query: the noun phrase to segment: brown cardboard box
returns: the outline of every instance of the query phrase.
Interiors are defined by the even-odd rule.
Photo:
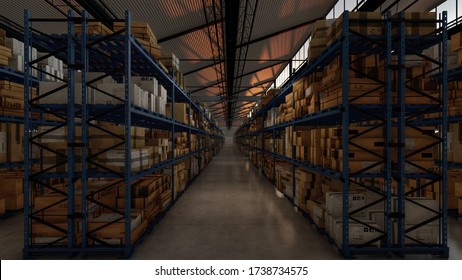
[[[1,176],[0,179],[0,194],[10,195],[16,194],[20,194],[24,192],[23,179],[24,178],[12,177],[7,177]]]
[[[13,210],[13,211],[22,209],[24,204],[24,194],[15,194],[11,195],[0,195],[0,198],[4,198],[5,200],[6,211],[7,210]]]
[[[101,126],[101,128],[105,129],[118,136],[122,138],[116,137],[97,128],[93,127],[89,127],[89,149],[106,149],[111,147],[115,145],[122,144],[117,147],[117,149],[125,148],[123,142],[124,137],[124,126],[109,125]],[[132,127],[130,132],[131,136],[131,148],[145,148],[145,138],[146,129],[139,127]]]
[[[184,103],[175,103],[174,110],[174,120],[187,124],[189,122],[188,111],[188,104]],[[171,113],[172,108],[170,103],[169,102],[166,106],[166,111],[167,117],[172,118]]]
[[[7,152],[7,124],[5,123],[0,123],[0,162],[6,162],[8,161]]]
[[[1,216],[5,215],[6,209],[6,202],[5,198],[0,198],[0,216]]]
[[[459,197],[458,202],[458,215],[461,216],[462,216],[462,197]]]
[[[7,126],[7,152],[8,156],[7,161],[10,162],[20,162],[24,160],[24,124],[13,124],[9,123]]]
[[[405,22],[405,35],[428,35],[436,30],[436,12],[405,12],[404,16],[405,20],[410,20]],[[393,27],[392,32],[396,34],[398,31],[398,27]],[[392,18],[398,18],[400,14],[392,15]]]

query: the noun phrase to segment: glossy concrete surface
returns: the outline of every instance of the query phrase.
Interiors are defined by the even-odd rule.
[[[300,213],[296,213],[291,205],[286,199],[277,197],[270,182],[232,146],[226,146],[221,151],[178,201],[167,215],[134,253],[132,259],[337,259],[341,258],[336,251],[308,222]]]
[[[318,233],[300,213],[296,213],[293,207],[286,199],[277,197],[270,182],[234,148],[229,143],[221,151],[154,229],[136,249],[131,259],[342,259],[337,250],[326,240],[325,236]],[[21,214],[10,218],[0,220],[0,259],[21,259],[23,219]],[[462,223],[451,217],[449,224],[450,259],[462,259]],[[408,258],[429,259],[434,257],[428,255],[409,256]],[[375,259],[384,257],[362,257],[366,259]],[[111,258],[108,256],[99,256],[95,258]],[[51,258],[66,258],[61,255]]]

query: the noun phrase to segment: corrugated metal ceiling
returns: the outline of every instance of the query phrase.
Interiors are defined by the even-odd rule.
[[[132,15],[132,20],[137,21],[148,22],[151,26],[158,39],[201,25],[205,23],[203,12],[202,0],[190,0],[186,1],[178,0],[157,0],[159,1],[145,0],[130,1],[124,0],[107,0],[103,2],[110,7],[119,18],[123,19],[126,10],[130,10]]]
[[[140,0],[136,1],[120,0],[102,0],[118,18],[123,19],[126,10],[130,10],[133,21],[148,22],[157,38],[160,39],[206,24],[202,0],[166,0],[160,1]],[[249,88],[264,81],[263,87],[252,88],[240,93],[240,95],[255,95],[271,84],[268,80],[274,80],[287,63],[281,63],[260,71],[255,71],[266,66],[270,66],[278,62],[269,60],[288,60],[292,58],[308,37],[311,30],[311,25],[306,25],[249,45],[247,58],[252,60],[259,59],[263,61],[247,61],[243,73],[255,72],[242,78],[241,89]],[[259,0],[251,36],[251,41],[312,20],[326,15],[337,0]],[[206,27],[182,36],[179,36],[161,43],[162,50],[172,52],[181,60],[180,67],[182,72],[188,72],[213,64],[212,53]],[[63,16],[49,4],[37,5],[37,1],[20,1],[12,6],[10,1],[1,0],[1,13],[16,22],[22,24],[23,20],[23,9],[30,9],[34,17],[59,18]],[[190,74],[185,77],[186,84],[191,86],[191,91],[204,86],[216,83],[218,78],[214,67],[210,67]],[[56,29],[56,24],[48,24],[38,23],[33,26],[50,33],[62,33],[66,29]],[[193,95],[216,95],[220,93],[218,86],[213,86]]]

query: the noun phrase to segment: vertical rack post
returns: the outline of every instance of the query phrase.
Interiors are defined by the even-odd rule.
[[[292,203],[295,204],[295,196],[296,192],[295,187],[295,162],[296,154],[295,149],[296,149],[294,136],[295,128],[295,124],[294,120],[293,115],[292,115],[291,122],[291,136],[290,134],[292,153],[291,152],[292,178]],[[290,79],[292,80],[294,79],[293,70],[293,63],[291,59],[289,66]],[[293,93],[292,100],[292,114],[295,110],[295,97],[293,91],[293,85],[292,88],[292,95]]]
[[[131,240],[131,46],[131,15],[129,11],[125,11],[125,65],[124,69],[125,73],[125,102],[124,106],[125,112],[125,123],[124,130],[125,138],[125,168],[124,173],[125,179],[124,183],[125,191],[125,207],[124,211],[125,217],[125,231],[124,254],[125,257],[129,257],[132,251]]]
[[[188,173],[188,186],[191,181],[192,177],[192,173],[191,169],[192,165],[192,160],[191,160],[193,156],[192,152],[191,139],[191,131],[192,123],[191,116],[193,111],[192,106],[192,102],[190,94],[188,94],[189,102],[188,124],[188,126],[189,126],[187,138],[189,150],[189,155],[191,156],[188,156],[189,166],[190,167]]]
[[[81,160],[81,182],[82,188],[81,198],[82,224],[81,226],[82,242],[81,246],[83,253],[87,246],[87,223],[88,219],[87,198],[88,183],[87,160],[88,136],[88,125],[87,123],[88,119],[87,96],[87,74],[88,70],[87,55],[87,15],[86,11],[82,11],[82,17],[81,28],[82,32],[81,43],[81,61],[82,67],[81,71],[82,95],[82,109],[81,132],[82,137]]]
[[[30,216],[31,210],[30,205],[30,199],[31,189],[29,179],[30,173],[30,155],[31,145],[29,140],[30,136],[30,68],[29,63],[30,57],[29,50],[31,40],[30,35],[30,12],[27,10],[24,11],[24,46],[25,44],[24,53],[24,100],[25,104],[24,109],[24,222],[24,232],[23,241],[24,245],[23,252],[23,258],[29,258],[30,232],[31,228],[30,221]]]
[[[390,19],[391,13],[387,11],[386,18],[386,27],[385,31],[386,49],[385,60],[386,58],[385,68],[386,74],[385,78],[386,86],[385,90],[386,94],[386,132],[386,144],[385,148],[386,153],[385,174],[385,193],[386,197],[385,206],[384,221],[386,237],[386,244],[388,257],[391,255],[392,238],[392,223],[391,219],[392,205],[392,153],[391,146],[393,138],[392,137],[392,100],[392,76],[391,65],[392,43],[391,23]]]
[[[172,157],[171,179],[172,187],[171,185],[172,195],[172,202],[174,202],[176,198],[175,197],[175,182],[174,178],[175,166],[175,155],[174,150],[175,152],[175,120],[174,116],[175,100],[175,84],[176,83],[172,82],[171,103],[171,108],[172,128],[172,132],[171,136],[172,142],[172,149],[171,147]],[[172,67],[171,73],[171,77],[174,77],[174,68]]]
[[[272,134],[273,144],[272,151],[270,151],[274,154],[272,154],[273,164],[273,181],[275,181],[276,177],[276,168],[275,170],[276,157],[273,155],[276,154],[276,132],[273,124]]]
[[[343,109],[342,118],[342,148],[343,152],[342,165],[342,179],[343,187],[342,191],[343,195],[342,200],[342,214],[342,252],[345,257],[350,257],[349,238],[349,159],[349,124],[350,120],[349,95],[348,88],[349,90],[349,52],[350,54],[349,45],[349,15],[348,11],[343,12],[342,25],[342,35],[343,39],[342,50],[342,105]]]
[[[400,11],[398,25],[398,37],[399,43],[397,53],[398,51],[398,84],[397,88],[398,100],[398,143],[398,159],[397,166],[398,188],[398,198],[397,196],[399,217],[398,218],[398,244],[401,256],[405,256],[405,194],[404,190],[405,184],[405,149],[404,145],[405,139],[405,112],[406,108],[405,103],[405,97],[406,93],[405,88],[405,42],[406,38],[405,29],[405,22],[404,13]]]
[[[68,19],[67,50],[68,70],[68,88],[67,97],[68,101],[67,108],[67,119],[68,123],[67,125],[68,131],[67,144],[68,160],[67,164],[68,166],[67,179],[68,201],[68,239],[67,243],[68,253],[68,257],[72,257],[72,251],[74,247],[75,235],[75,187],[74,183],[75,175],[75,155],[74,153],[75,135],[75,70],[76,61],[75,60],[75,43],[73,38],[74,34],[74,16],[72,11],[68,11]]]
[[[445,250],[444,257],[448,258],[449,254],[447,247],[448,247],[448,219],[447,202],[448,188],[447,184],[448,174],[447,148],[448,140],[447,134],[448,130],[448,100],[447,89],[448,69],[447,58],[448,54],[448,50],[447,17],[447,13],[445,10],[442,15],[443,19],[442,26],[442,56],[441,56],[443,60],[442,65],[442,97],[443,101],[442,120],[442,127],[441,132],[443,137],[442,146],[442,165],[441,169],[442,183],[442,219],[441,244]]]
[[[261,169],[263,174],[265,174],[264,171],[264,164],[265,148],[265,133],[262,128],[261,137],[262,138],[261,141],[262,148],[261,151]],[[264,118],[264,114],[262,114],[262,122]]]

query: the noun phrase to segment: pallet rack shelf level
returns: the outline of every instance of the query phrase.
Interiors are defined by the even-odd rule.
[[[25,61],[25,82],[26,86],[24,94],[27,105],[25,109],[25,185],[27,192],[25,196],[24,258],[47,254],[67,254],[70,258],[76,254],[117,254],[127,257],[131,255],[144,230],[141,225],[147,228],[142,215],[138,215],[132,208],[132,184],[138,179],[169,167],[172,171],[170,188],[164,191],[171,193],[171,206],[176,200],[176,193],[174,175],[175,164],[197,155],[197,151],[192,151],[189,143],[189,153],[182,155],[175,155],[175,132],[182,132],[215,139],[216,145],[222,144],[223,136],[220,130],[206,117],[209,128],[192,126],[190,118],[186,124],[135,105],[133,99],[132,76],[154,77],[167,90],[167,99],[172,105],[171,117],[174,116],[175,103],[182,102],[187,103],[193,111],[200,115],[205,113],[161,67],[132,35],[130,12],[125,12],[124,29],[108,35],[89,35],[87,31],[88,17],[84,10],[82,16],[76,17],[70,12],[67,21],[67,35],[35,35],[25,31],[26,54],[30,41],[52,51],[49,54],[64,60],[68,67],[67,79],[63,81],[62,89],[67,91],[64,101],[59,104],[46,102],[44,98],[56,94],[57,90],[41,92],[39,97],[31,98],[29,88],[30,84],[30,66],[38,61]],[[169,158],[146,168],[135,169],[137,162],[132,160],[132,146],[131,131],[134,126],[168,132],[172,145]],[[32,146],[66,159],[37,172],[28,168]],[[47,207],[38,209],[29,195],[35,183],[43,184],[46,190],[56,192],[61,199]],[[89,129],[101,131],[121,140],[119,144],[114,144],[102,151],[95,151],[89,148]],[[30,134],[31,116],[35,111],[62,119],[62,123],[45,128],[37,135]],[[103,165],[97,160],[101,154],[122,147],[124,168],[118,170]],[[60,129],[66,130],[65,149],[61,151],[41,144],[40,139]],[[122,96],[114,96],[96,87],[96,83],[107,77],[111,77],[118,82],[125,84]],[[67,203],[65,219],[55,222],[45,219],[41,213],[62,202]],[[102,198],[104,194],[109,194],[115,190],[123,192],[122,207],[117,207]],[[54,238],[36,238],[33,229],[37,225],[46,227],[55,233]],[[118,227],[120,241],[116,242],[96,233],[103,229],[107,230]],[[112,104],[93,104],[90,98],[92,94],[102,96],[108,96],[113,99]],[[95,190],[89,186],[97,178],[114,178],[113,182]],[[25,30],[29,30],[35,20],[56,22],[52,19],[31,19],[29,12],[25,10]],[[124,135],[116,135],[101,124],[122,125]],[[94,211],[108,212],[112,218],[99,223],[97,227],[91,222],[102,213]],[[101,76],[90,80],[88,76],[89,72],[101,72]],[[49,180],[61,180],[61,188],[55,187]],[[77,23],[81,24],[81,34],[75,34],[75,27]],[[77,83],[83,85],[77,90]],[[81,80],[76,78],[78,71]],[[137,220],[132,219],[134,212]]]

